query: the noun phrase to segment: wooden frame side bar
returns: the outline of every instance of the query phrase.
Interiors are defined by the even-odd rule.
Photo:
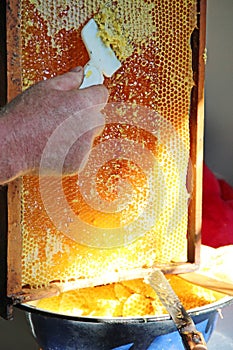
[[[11,317],[12,309],[8,303],[7,294],[7,258],[8,236],[8,215],[7,204],[8,186],[0,186],[0,316],[7,319]],[[6,104],[7,100],[7,58],[6,35],[6,1],[2,0],[0,3],[0,62],[0,74],[1,78],[0,91],[0,107],[2,107]]]
[[[14,295],[22,292],[21,265],[22,246],[21,225],[21,211],[20,207],[21,179],[19,179],[1,188],[0,198],[1,204],[1,239],[0,243],[1,257],[1,280],[0,303],[0,316],[10,320],[13,315],[13,310],[12,306],[14,302]],[[1,12],[4,16],[5,30],[6,58],[5,70],[6,78],[6,90],[5,95],[8,103],[22,91],[21,86],[21,45],[20,22],[20,15],[21,1],[7,0],[1,3],[3,8]]]
[[[202,211],[202,193],[203,171],[203,149],[204,127],[204,86],[205,64],[205,53],[206,31],[206,0],[197,0],[197,26],[192,35],[191,42],[193,54],[193,72],[194,86],[192,90],[190,116],[190,132],[191,138],[190,142],[191,146],[190,153],[191,162],[192,184],[193,191],[191,194],[191,199],[189,207],[188,239],[188,261],[191,263],[200,264],[200,258],[201,233]]]
[[[0,34],[1,32],[0,39],[0,75],[1,79],[0,90],[0,107],[2,107],[6,104],[7,98],[7,77],[6,66],[7,62],[6,55],[6,4],[4,0],[0,1]]]
[[[8,184],[8,278],[7,289],[8,297],[10,297],[14,294],[20,292],[22,288],[21,269],[22,244],[21,225],[21,179],[18,179]],[[8,102],[10,101],[22,92],[21,54],[21,0],[13,1],[15,0],[7,0],[6,18],[7,22],[7,70],[8,74],[7,78],[8,88],[8,95],[7,93]]]
[[[8,304],[7,293],[7,248],[8,226],[7,203],[7,190],[8,190],[7,186],[0,186],[0,316],[6,319],[11,318],[12,308]]]

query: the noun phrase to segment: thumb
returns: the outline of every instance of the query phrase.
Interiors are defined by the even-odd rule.
[[[70,71],[61,75],[59,75],[49,80],[49,84],[50,88],[57,90],[66,91],[76,89],[78,89],[81,84],[83,80],[84,72],[83,73],[83,68],[78,66]]]

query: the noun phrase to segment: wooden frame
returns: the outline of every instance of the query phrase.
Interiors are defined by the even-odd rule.
[[[7,231],[8,226],[7,207],[6,205],[7,201],[7,186],[0,186],[0,264],[1,268],[0,289],[0,301],[1,299],[0,308],[0,314],[5,316],[6,318],[7,312],[5,305],[6,303],[7,287],[6,283],[7,281]],[[6,10],[4,0],[0,4],[0,60],[0,74],[1,78],[0,91],[0,107],[4,106],[6,102],[7,98],[6,96],[7,92],[7,85],[6,62],[6,34],[5,30],[6,24]]]
[[[205,51],[206,4],[206,0],[198,0],[197,17],[197,27],[194,31],[192,36],[193,64],[193,74],[195,85],[192,90],[190,114],[190,121],[191,149],[190,154],[193,166],[192,171],[192,181],[194,190],[192,193],[192,197],[189,208],[188,237],[188,250],[187,255],[188,259],[187,263],[171,265],[165,269],[161,266],[162,270],[167,273],[182,273],[196,269],[199,262],[200,251],[201,227],[202,197],[203,128],[204,122],[204,71],[205,61],[204,57]],[[1,262],[0,272],[2,281],[0,285],[0,312],[2,317],[10,318],[12,314],[12,310],[11,305],[47,296],[55,295],[69,287],[58,284],[52,285],[48,288],[37,290],[23,289],[21,281],[21,257],[22,247],[20,198],[21,188],[21,180],[18,179],[3,188],[0,192],[1,228],[2,231],[0,244]],[[21,92],[21,53],[20,30],[20,5],[21,1],[6,0],[7,34],[7,51],[8,90],[7,97],[9,101]],[[138,274],[138,277],[143,277],[145,272],[141,270]],[[116,281],[120,277],[116,276]]]
[[[193,54],[193,76],[195,84],[193,88],[191,98],[190,121],[190,148],[190,156],[193,165],[192,172],[192,178],[194,191],[192,194],[192,198],[189,207],[188,236],[188,262],[199,264],[200,260],[200,248],[201,234],[202,212],[202,199],[203,151],[204,123],[204,84],[206,56],[205,58],[206,50],[205,46],[206,40],[206,0],[198,0],[197,17],[197,26],[192,35],[191,42]]]

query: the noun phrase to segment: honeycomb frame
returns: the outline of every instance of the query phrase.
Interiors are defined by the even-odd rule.
[[[197,0],[197,27],[194,31],[192,37],[193,73],[194,85],[192,92],[190,114],[190,157],[194,166],[192,170],[193,178],[193,187],[192,198],[189,207],[188,234],[188,242],[187,263],[179,265],[174,264],[163,270],[167,273],[180,273],[196,269],[199,262],[199,251],[201,235],[201,217],[202,195],[202,164],[203,138],[204,72],[205,30],[206,0]],[[22,263],[20,258],[22,253],[21,216],[21,192],[22,180],[18,179],[8,185],[8,199],[6,205],[8,213],[7,256],[7,260],[3,274],[7,282],[5,303],[9,306],[15,303],[40,298],[45,296],[59,293],[59,286],[54,285],[38,290],[33,290],[22,287]],[[21,59],[20,11],[21,1],[7,0],[7,6],[8,50],[8,99],[9,101],[22,91],[22,76],[21,71],[22,63]],[[141,276],[140,270],[137,277]]]

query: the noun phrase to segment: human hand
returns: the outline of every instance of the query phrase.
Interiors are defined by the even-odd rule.
[[[4,183],[12,179],[17,176],[32,172],[36,174],[39,170],[42,153],[53,132],[59,128],[60,132],[60,139],[55,142],[52,156],[54,160],[60,156],[62,147],[67,147],[67,140],[75,138],[77,133],[77,128],[80,129],[80,139],[75,139],[75,143],[69,148],[69,152],[64,161],[63,173],[72,173],[78,171],[83,160],[87,155],[92,145],[94,139],[100,131],[100,127],[93,128],[94,125],[104,125],[104,120],[103,116],[100,112],[106,103],[108,98],[108,93],[106,88],[102,85],[94,86],[84,89],[79,89],[83,79],[83,70],[80,66],[75,69],[62,75],[46,80],[34,85],[18,96],[7,105],[1,112],[0,122],[1,143],[2,149],[0,159],[0,183]],[[75,122],[76,134],[71,127],[67,127],[67,120],[71,120]],[[54,172],[53,165],[48,163],[47,165],[48,174]],[[88,131],[82,134],[82,130]]]

